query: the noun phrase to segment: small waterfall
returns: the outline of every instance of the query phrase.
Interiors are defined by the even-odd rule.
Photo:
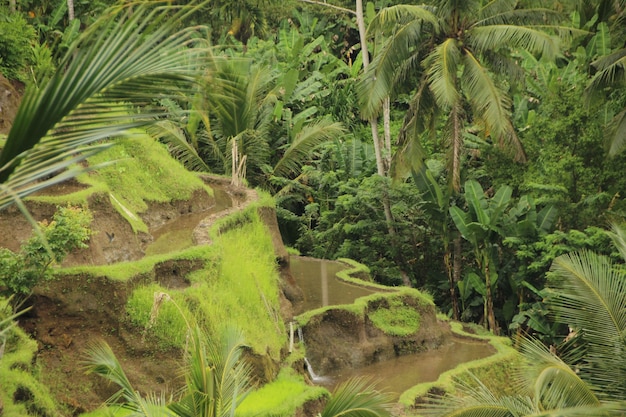
[[[308,373],[311,379],[315,383],[319,383],[328,382],[329,378],[317,375],[314,371],[312,366],[308,359],[305,356],[304,360],[306,367]],[[302,331],[301,327],[297,327],[298,338],[300,343],[304,346],[304,340]]]
[[[314,371],[311,364],[310,363],[306,357],[304,359],[306,366],[308,372],[310,377],[313,382],[320,382],[325,380],[325,378],[318,376]]]

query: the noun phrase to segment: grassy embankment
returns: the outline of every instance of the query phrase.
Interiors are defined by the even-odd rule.
[[[79,274],[86,279],[97,276],[120,282],[131,280],[138,275],[147,276],[154,275],[154,266],[164,261],[185,259],[202,262],[202,268],[191,273],[187,278],[191,284],[187,289],[167,290],[154,283],[137,286],[128,298],[127,310],[132,324],[141,327],[147,326],[155,291],[168,292],[187,317],[182,317],[172,303],[165,303],[149,333],[150,340],[163,348],[182,347],[186,321],[199,323],[211,336],[226,322],[234,322],[241,327],[252,350],[261,355],[268,355],[277,360],[285,340],[284,326],[278,316],[278,278],[271,239],[255,210],[262,204],[272,205],[273,201],[265,196],[241,212],[217,222],[213,229],[213,245],[208,247],[195,247],[179,252],[145,258],[137,261],[97,267],[82,266],[56,271],[58,278]],[[41,204],[63,205],[70,204],[85,206],[94,195],[108,197],[111,203],[132,226],[135,232],[148,230],[138,214],[148,209],[151,202],[165,202],[189,198],[194,191],[201,190],[212,191],[196,175],[187,171],[169,156],[165,148],[144,136],[119,141],[120,143],[89,161],[93,165],[115,160],[116,162],[79,177],[79,181],[89,187],[67,195],[31,197]],[[0,362],[0,397],[6,415],[18,416],[37,415],[58,415],[59,409],[44,386],[38,382],[37,368],[32,366],[38,345],[15,327],[8,335],[5,353]]]

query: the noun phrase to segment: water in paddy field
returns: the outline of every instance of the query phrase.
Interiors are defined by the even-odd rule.
[[[309,370],[315,383],[326,387],[331,391],[339,384],[352,377],[366,377],[378,382],[377,387],[382,391],[393,393],[396,399],[405,391],[418,384],[437,380],[441,374],[461,364],[486,357],[495,353],[495,349],[485,342],[456,338],[452,338],[436,350],[400,356],[355,369],[343,369],[323,375],[317,375],[314,368]],[[336,277],[336,273],[347,268],[344,264],[338,262],[305,257],[291,256],[290,261],[290,268],[295,281],[304,293],[304,302],[294,306],[296,314],[329,305],[350,304],[360,297],[369,295],[376,291],[346,283]]]
[[[339,262],[319,259],[296,256],[290,256],[290,270],[298,286],[302,289],[304,296],[304,301],[293,306],[296,314],[326,306],[344,304],[352,304],[357,298],[369,295],[376,291],[347,283],[337,278],[336,274],[341,271],[347,269],[346,265]]]
[[[436,350],[425,352],[400,356],[356,369],[344,369],[338,372],[322,375],[319,379],[319,385],[323,385],[332,391],[336,385],[352,377],[367,377],[377,382],[377,386],[381,391],[393,393],[396,400],[401,393],[418,384],[437,380],[441,374],[463,363],[483,358],[494,354],[495,350],[486,343],[454,338]]]
[[[154,240],[146,247],[145,254],[146,256],[169,253],[186,249],[193,246],[193,231],[203,219],[212,214],[218,213],[232,206],[232,202],[230,197],[224,190],[214,187],[214,197],[216,201],[215,205],[207,210],[195,212],[183,215],[167,223],[155,230],[152,234]]]

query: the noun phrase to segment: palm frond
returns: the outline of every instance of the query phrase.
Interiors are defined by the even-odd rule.
[[[525,364],[519,369],[525,384],[530,390],[539,409],[552,410],[573,407],[590,406],[597,407],[601,403],[588,384],[584,382],[572,368],[557,356],[548,350],[541,342],[531,339],[523,339],[520,348]]]
[[[363,378],[352,378],[339,385],[334,391],[321,414],[321,417],[377,417],[390,416],[391,402],[391,396],[377,390],[375,384],[368,380]]]
[[[587,348],[585,362],[580,367],[581,377],[590,382],[600,397],[611,396],[618,398],[626,398],[626,363],[623,359],[626,355],[626,289],[626,278],[623,273],[616,269],[606,257],[584,251],[557,257],[550,270],[559,278],[555,283],[555,296],[550,299],[550,304],[559,322],[567,324],[578,331]]]
[[[427,416],[466,417],[506,417],[530,415],[534,410],[534,406],[530,397],[526,396],[512,397],[499,397],[494,394],[473,374],[469,373],[470,380],[465,381],[455,380],[455,390],[459,395],[448,394],[431,396],[429,402],[421,407],[420,412]]]
[[[202,158],[198,154],[197,150],[188,139],[183,130],[175,122],[168,120],[161,120],[148,129],[148,133],[152,136],[167,144],[170,153],[188,169],[193,171],[210,172],[211,170]]]
[[[606,232],[611,238],[615,247],[620,253],[623,259],[626,261],[626,230],[622,227],[617,224],[613,224],[610,232]]]
[[[433,12],[434,8],[424,5],[417,5],[402,4],[382,8],[369,25],[368,30],[368,35],[372,35],[375,32],[382,32],[388,35],[392,33],[397,27],[406,25],[416,21],[422,21],[430,24],[435,32],[439,30],[439,22],[436,16]]]
[[[410,107],[404,118],[403,124],[398,136],[398,151],[393,155],[392,162],[391,171],[394,178],[404,178],[405,175],[413,170],[419,172],[424,162],[426,153],[420,141],[421,135],[425,132],[435,132],[434,124],[438,114],[437,107],[434,102],[434,98],[428,88],[424,78],[426,74],[423,74],[422,79],[416,92],[411,99]]]
[[[502,48],[522,48],[540,54],[548,59],[552,59],[559,54],[559,43],[556,37],[550,35],[543,31],[528,27],[512,25],[500,25],[479,26],[471,28],[468,32],[468,44],[472,50],[480,53],[491,50],[498,50]]]
[[[524,25],[545,24],[549,22],[554,23],[564,20],[565,16],[561,13],[554,10],[537,8],[523,9],[516,9],[515,7],[518,1],[512,0],[501,0],[489,2],[481,11],[480,18],[472,26],[483,26],[503,24]]]
[[[307,124],[296,136],[294,140],[285,151],[282,157],[275,165],[273,169],[273,175],[285,177],[298,175],[304,162],[310,157],[313,149],[325,142],[341,136],[346,132],[340,123],[325,119]]]
[[[188,353],[187,386],[180,400],[168,406],[180,417],[219,417],[232,416],[237,404],[246,396],[250,389],[249,383],[250,367],[242,361],[243,337],[240,331],[231,327],[226,327],[219,340],[209,341],[199,328],[195,328],[191,333],[190,348]]]
[[[163,396],[157,396],[153,395],[146,398],[141,397],[137,391],[135,391],[115,355],[108,344],[104,342],[99,342],[91,345],[87,351],[87,358],[84,363],[88,373],[94,373],[108,380],[121,388],[106,403],[113,405],[122,401],[121,407],[132,411],[132,416],[155,417],[165,416],[170,417],[175,416],[165,408],[166,401]]]
[[[382,105],[383,100],[390,95],[396,80],[397,68],[407,60],[415,61],[419,56],[419,52],[414,47],[419,43],[423,25],[420,20],[414,20],[401,27],[388,38],[375,56],[371,63],[365,71],[357,86],[362,117],[366,119],[377,116]]]
[[[614,156],[623,150],[626,145],[626,108],[614,117],[609,126],[609,131],[607,136],[609,137],[609,155]]]
[[[510,112],[511,103],[510,99],[494,82],[489,70],[481,64],[479,60],[469,50],[463,56],[464,69],[462,81],[469,99],[477,115],[485,121],[488,129],[494,137],[499,137],[507,132],[511,113]]]
[[[588,91],[595,91],[604,87],[626,82],[626,48],[622,48],[608,55],[602,57],[595,61],[591,64],[597,71],[587,88]]]
[[[79,41],[70,48],[58,71],[42,89],[28,89],[19,108],[0,157],[0,181],[3,185],[0,195],[0,207],[10,203],[9,195],[23,197],[41,188],[43,184],[32,185],[36,180],[52,175],[44,184],[49,186],[79,172],[63,173],[66,168],[102,149],[100,145],[93,147],[94,142],[118,136],[132,128],[153,123],[156,115],[164,113],[158,106],[144,107],[156,99],[171,97],[192,86],[202,71],[203,49],[194,47],[196,28],[176,31],[177,22],[187,14],[191,8],[155,7],[155,1],[134,7],[132,14],[128,13],[128,6],[117,6],[112,8],[86,31]]]
[[[478,14],[479,19],[486,19],[490,18],[494,16],[498,16],[504,13],[514,10],[518,2],[517,0],[494,0],[486,3],[480,10]]]
[[[452,38],[448,38],[439,45],[427,56],[425,60],[430,88],[439,106],[445,109],[450,109],[459,101],[460,97],[457,84],[457,72],[461,57],[461,53],[456,44],[456,40]]]

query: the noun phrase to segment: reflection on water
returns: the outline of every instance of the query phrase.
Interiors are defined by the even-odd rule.
[[[496,352],[489,344],[458,339],[454,339],[437,350],[401,356],[375,363],[371,365],[357,369],[344,369],[339,372],[325,375],[326,380],[319,383],[332,390],[338,384],[352,377],[358,376],[371,378],[376,381],[380,390],[394,393],[396,400],[401,393],[420,383],[436,381],[441,373],[451,369],[462,363],[486,357]]]
[[[214,188],[214,197],[216,201],[215,205],[207,210],[186,214],[166,223],[161,227],[152,232],[153,242],[146,247],[145,256],[168,253],[182,250],[193,246],[193,231],[202,220],[210,215],[224,210],[232,206],[231,198],[226,192],[218,188]]]
[[[361,287],[349,284],[336,278],[337,273],[347,268],[345,265],[339,262],[295,256],[290,256],[290,270],[298,286],[302,289],[304,296],[304,301],[294,306],[295,313],[299,314],[303,312],[329,305],[348,304],[353,303],[356,298],[372,294],[374,291]]]

